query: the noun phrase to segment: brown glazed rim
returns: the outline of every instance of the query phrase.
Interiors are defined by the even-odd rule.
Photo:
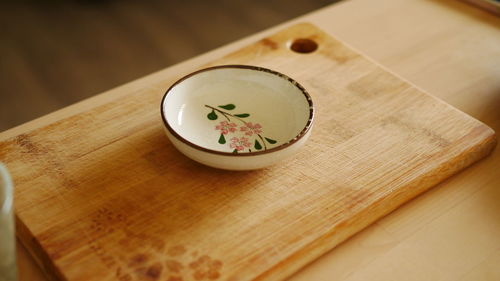
[[[237,64],[233,65],[222,65],[205,68],[191,73],[181,78],[172,85],[165,93],[161,101],[160,108],[162,119],[164,124],[170,133],[176,138],[182,142],[198,150],[214,154],[228,156],[253,156],[271,153],[277,151],[287,148],[299,140],[309,131],[312,126],[315,110],[311,97],[302,85],[286,75],[279,72],[262,67],[249,65],[240,65]],[[219,69],[227,69],[227,68],[256,70],[272,74],[284,79],[290,82],[300,90],[305,97],[309,105],[309,117],[305,126],[299,134],[289,141],[271,149],[259,151],[242,153],[224,152],[210,149],[203,147],[191,142],[183,137],[174,130],[167,121],[164,110],[164,105],[166,97],[174,87],[183,81],[191,77],[203,72]]]

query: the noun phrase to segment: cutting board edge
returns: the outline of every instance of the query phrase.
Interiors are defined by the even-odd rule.
[[[51,281],[67,281],[67,280],[62,273],[55,264],[53,260],[44,251],[35,236],[30,231],[28,226],[26,226],[16,213],[16,235],[23,246],[25,248],[41,270],[46,278]]]
[[[356,223],[348,225],[346,221],[341,222],[328,232],[319,237],[315,240],[269,269],[253,280],[259,281],[284,280],[300,270],[317,259],[377,221],[382,219],[403,205],[409,202],[452,176],[457,174],[491,154],[496,147],[497,143],[496,133],[489,127],[483,124],[477,128],[484,129],[485,136],[476,143],[471,145],[449,161],[442,163],[431,170],[422,178],[417,178],[413,180],[389,196],[381,199],[376,202],[355,215],[355,219],[350,219]],[[352,231],[348,232],[339,232],[338,227],[352,227]],[[342,236],[332,239],[338,231]],[[436,172],[444,169],[446,173],[436,173]],[[440,177],[431,177],[436,174]],[[413,190],[412,187],[420,187]],[[403,193],[406,196],[399,196]],[[442,166],[450,166],[447,168]]]

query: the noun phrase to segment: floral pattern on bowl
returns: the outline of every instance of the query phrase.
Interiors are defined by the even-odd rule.
[[[261,124],[252,122],[248,122],[243,119],[250,117],[250,113],[241,113],[235,114],[228,112],[233,110],[237,107],[233,104],[228,104],[224,105],[220,105],[216,107],[209,105],[204,106],[212,110],[207,115],[207,119],[214,121],[218,119],[219,115],[228,120],[221,121],[215,126],[215,130],[220,131],[220,135],[218,141],[219,144],[224,145],[228,145],[233,151],[233,153],[247,152],[252,152],[252,142],[253,144],[253,149],[259,151],[263,149],[267,151],[267,146],[266,142],[270,144],[277,144],[276,140],[263,136],[263,128]],[[230,143],[227,144],[226,138],[230,137]],[[239,127],[235,122],[242,123]]]

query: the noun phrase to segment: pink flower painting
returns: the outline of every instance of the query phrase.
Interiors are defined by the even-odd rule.
[[[258,123],[253,124],[252,122],[246,122],[245,125],[240,127],[240,131],[245,133],[245,135],[250,136],[255,135],[253,134],[257,135],[261,133],[262,133],[262,126]]]
[[[237,151],[241,151],[245,149],[245,148],[249,148],[251,145],[248,138],[244,137],[238,138],[239,137],[235,137],[231,138],[230,148],[234,149]]]
[[[234,133],[237,129],[236,130],[237,125],[234,123],[230,123],[226,121],[223,121],[219,123],[221,124],[215,126],[215,130],[218,130],[222,132],[220,133],[225,135],[229,133],[229,132]]]

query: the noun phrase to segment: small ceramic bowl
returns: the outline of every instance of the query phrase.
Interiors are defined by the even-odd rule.
[[[314,109],[311,98],[304,88],[286,75],[261,67],[241,65],[224,65],[199,70],[184,77],[172,85],[165,94],[161,103],[161,113],[167,136],[178,150],[193,160],[212,167],[230,170],[249,170],[262,168],[275,163],[293,154],[309,137],[313,123]]]

